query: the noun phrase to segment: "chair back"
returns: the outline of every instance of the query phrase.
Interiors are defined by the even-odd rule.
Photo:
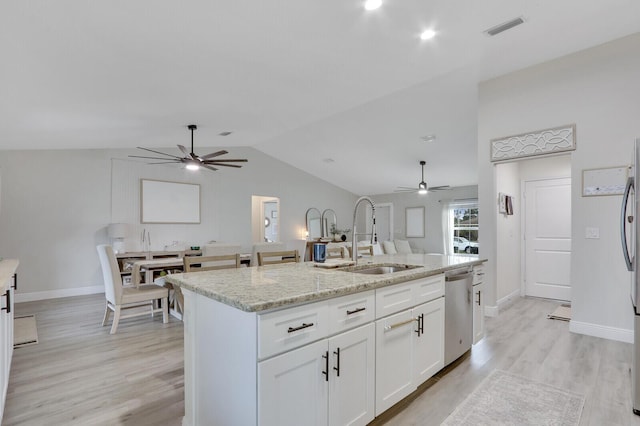
[[[122,278],[118,264],[113,250],[110,245],[98,245],[97,249],[103,274],[103,279],[105,290],[105,296],[107,300],[114,305],[119,304],[122,296]]]
[[[297,250],[300,258],[302,262],[306,261],[307,257],[306,248],[307,250],[307,241],[303,239],[296,239],[294,240],[290,240],[286,242],[286,250]]]
[[[358,244],[357,248],[358,256],[373,256],[374,254],[374,249],[372,245],[362,245]],[[352,247],[348,247],[349,255],[350,259],[352,256]]]
[[[280,251],[276,252],[271,251],[265,252],[257,252],[258,262],[258,266],[271,265],[269,264],[291,263],[295,263],[299,262],[299,255],[297,250],[288,250],[284,251]]]
[[[187,256],[183,258],[185,272],[203,271],[212,270],[236,268],[240,268],[240,256],[239,252],[234,254],[230,254],[214,256]]]
[[[239,245],[227,243],[213,243],[204,245],[202,255],[205,256],[210,256],[229,255],[239,253],[241,252],[241,246]]]
[[[269,243],[256,243],[253,245],[251,261],[251,266],[258,266],[258,260],[257,253],[260,252],[279,251],[283,251],[287,250],[285,243],[275,242]]]
[[[326,258],[330,259],[337,258],[347,258],[347,253],[346,246],[342,243],[328,243],[326,247]]]

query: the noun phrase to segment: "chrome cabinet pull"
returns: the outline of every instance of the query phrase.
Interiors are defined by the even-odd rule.
[[[411,319],[404,321],[391,325],[386,325],[384,328],[385,331],[387,331],[406,325],[414,322],[420,320],[417,318],[411,318]]]
[[[290,333],[301,330],[306,328],[311,327],[315,324],[313,323],[304,323],[300,326],[296,327],[289,327],[287,332]]]
[[[7,290],[4,295],[6,298],[6,307],[1,308],[1,310],[5,310],[7,314],[11,313],[11,305],[10,292],[11,291]]]
[[[333,352],[337,357],[336,366],[332,368],[337,372],[337,377],[341,376],[340,375],[340,349],[339,347]]]
[[[325,374],[325,381],[329,382],[329,376],[328,372],[329,368],[329,351],[326,351],[324,355],[321,356],[325,359],[325,370],[321,372],[324,376]]]
[[[347,310],[346,313],[347,315],[351,315],[356,313],[361,312],[366,310],[366,307],[360,307],[362,308],[357,308],[353,310]]]

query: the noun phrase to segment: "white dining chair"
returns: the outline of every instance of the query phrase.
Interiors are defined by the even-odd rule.
[[[144,315],[148,315],[148,312],[139,312],[122,316],[121,311],[127,309],[143,307],[149,305],[151,309],[151,315],[157,312],[162,312],[163,316],[163,323],[168,323],[168,305],[169,289],[150,284],[128,287],[123,287],[122,278],[114,252],[110,245],[98,245],[97,249],[103,274],[106,303],[104,318],[102,323],[103,327],[108,321],[112,310],[114,315],[110,334],[115,334],[117,330],[120,319]],[[153,302],[160,299],[160,308],[155,308]]]

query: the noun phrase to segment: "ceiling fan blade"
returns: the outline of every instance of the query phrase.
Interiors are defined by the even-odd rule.
[[[393,191],[399,193],[401,192],[406,193],[414,192],[417,192],[417,190],[413,189],[397,189]]]
[[[202,164],[202,168],[203,167],[210,170],[215,171],[219,170],[215,168],[204,164]]]
[[[179,162],[177,161],[167,161],[163,162],[159,162],[145,163],[150,165],[163,164],[175,164]]]
[[[190,156],[190,154],[186,148],[182,145],[179,144],[177,145],[181,152],[186,156]]]
[[[431,191],[446,190],[450,189],[450,186],[448,185],[445,185],[441,186],[429,187],[428,190]]]
[[[158,154],[164,155],[170,157],[177,158],[175,159],[180,159],[181,157],[176,156],[169,154],[153,150],[141,147],[136,147],[139,149],[152,152]]]
[[[208,154],[205,155],[200,157],[203,160],[207,160],[207,159],[215,157],[226,154],[229,152],[225,150],[222,150],[220,151]]]
[[[246,159],[216,159],[212,160],[206,160],[202,161],[205,163],[218,162],[248,162],[248,160]]]
[[[396,188],[404,190],[412,190],[417,191],[418,189],[414,187],[409,187],[399,186]]]
[[[130,155],[127,157],[139,158],[150,159],[169,160],[168,158],[156,157],[142,156]],[[181,159],[177,158],[169,161],[175,162],[179,162],[180,160]]]
[[[222,166],[229,167],[240,168],[243,166],[230,164],[226,164],[219,162],[207,162],[201,164],[208,165]]]

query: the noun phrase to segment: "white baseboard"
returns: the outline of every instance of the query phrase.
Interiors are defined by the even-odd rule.
[[[569,330],[574,333],[587,335],[617,341],[628,343],[634,343],[634,330],[616,328],[571,320],[569,326]]]
[[[514,291],[506,296],[502,298],[497,301],[498,309],[499,311],[504,309],[513,303],[514,301],[520,297],[520,291],[519,289]]]
[[[58,298],[93,294],[104,293],[104,286],[100,285],[101,286],[93,286],[65,289],[46,291],[27,293],[16,293],[15,298],[16,303],[35,301]]]
[[[515,290],[515,291],[497,301],[497,306],[485,306],[484,311],[485,316],[490,317],[497,317],[500,311],[504,309],[514,302],[516,299],[520,297],[520,290]]]

